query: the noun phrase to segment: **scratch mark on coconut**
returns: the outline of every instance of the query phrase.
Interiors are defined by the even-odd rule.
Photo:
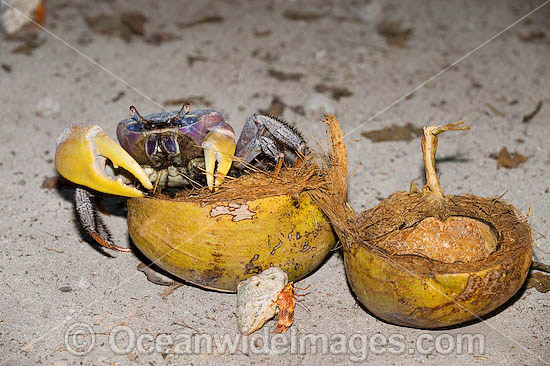
[[[275,246],[271,252],[271,255],[274,255],[277,249],[278,249],[283,245],[282,241],[278,241],[280,242]]]
[[[258,260],[259,259],[259,255],[258,254],[254,254],[253,258],[248,262],[250,263],[245,264],[245,270],[244,275],[251,274],[251,273],[258,274],[262,272],[262,270],[261,266],[257,265],[256,266],[253,262]]]
[[[215,217],[223,215],[229,215],[233,216],[232,221],[236,222],[244,220],[252,219],[256,213],[249,210],[249,206],[246,204],[240,204],[230,203],[229,205],[225,206],[222,205],[213,207],[210,213],[211,217]]]
[[[222,253],[214,252],[213,251],[212,255],[214,258],[214,262],[219,264],[223,262],[223,259],[224,255]]]

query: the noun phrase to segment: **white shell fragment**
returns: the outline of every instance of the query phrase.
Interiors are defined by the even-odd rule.
[[[238,329],[242,335],[248,335],[259,329],[269,320],[275,316],[277,307],[276,301],[278,295],[288,283],[288,277],[285,272],[276,267],[272,267],[259,274],[239,283],[237,290],[237,309],[236,313]]]
[[[33,13],[40,4],[42,0],[11,0],[5,3],[3,2],[0,3],[0,23],[2,27],[7,34],[13,34],[25,25],[31,22],[33,17]],[[10,6],[6,5],[9,3]]]

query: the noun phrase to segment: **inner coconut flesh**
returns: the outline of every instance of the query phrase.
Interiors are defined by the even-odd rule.
[[[393,255],[418,255],[446,263],[469,262],[486,259],[490,254],[496,250],[498,241],[496,235],[489,225],[479,220],[467,217],[457,216],[452,216],[443,221],[433,217],[424,218],[417,226],[397,231],[378,244]]]

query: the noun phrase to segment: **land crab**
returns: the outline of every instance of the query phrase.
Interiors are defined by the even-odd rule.
[[[153,182],[159,187],[201,186],[205,182],[211,192],[221,184],[235,161],[235,169],[241,171],[256,161],[259,165],[265,159],[275,162],[280,167],[286,149],[302,158],[309,150],[300,132],[285,121],[271,115],[254,114],[247,119],[239,140],[235,143],[233,127],[225,121],[220,112],[208,109],[191,110],[187,102],[179,111],[162,112],[141,116],[136,107],[130,106],[130,118],[122,120],[117,127],[117,136],[120,146],[106,135],[99,126],[72,126],[63,130],[56,140],[57,146],[55,164],[59,173],[70,181],[103,193],[128,197],[141,197],[145,194],[133,184],[137,179],[146,190],[154,189]],[[97,219],[88,191],[78,187],[74,196],[78,216],[85,230],[102,246],[120,251],[129,251],[113,244],[103,223]]]
[[[58,136],[55,162],[58,172],[67,179],[84,187],[75,190],[76,210],[83,227],[102,246],[120,251],[130,250],[116,245],[110,240],[108,231],[96,213],[88,189],[128,198],[128,230],[133,242],[142,253],[161,268],[186,281],[206,288],[234,292],[241,281],[274,266],[286,272],[290,281],[296,281],[307,275],[320,264],[336,243],[332,227],[309,193],[325,184],[325,177],[318,166],[311,162],[309,150],[301,134],[292,126],[276,117],[258,114],[248,117],[237,143],[232,128],[216,110],[193,110],[186,104],[178,111],[164,112],[141,116],[135,107],[130,107],[130,117],[120,122],[116,131],[120,145],[105,135],[99,126],[70,126]],[[155,194],[155,187],[200,186],[209,188],[185,190],[192,194],[181,198]],[[286,157],[294,157],[296,165],[279,171]],[[252,165],[262,168],[271,167],[276,172],[266,174],[247,168]],[[240,177],[224,184],[224,189],[219,190],[226,174]]]

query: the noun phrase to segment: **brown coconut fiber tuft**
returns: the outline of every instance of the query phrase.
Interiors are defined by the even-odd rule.
[[[415,271],[422,268],[427,261],[433,262],[433,266],[445,270],[469,271],[483,267],[483,262],[490,266],[509,256],[515,256],[518,250],[523,252],[526,244],[531,242],[531,232],[525,218],[518,216],[517,210],[511,205],[496,199],[483,198],[471,195],[461,196],[448,195],[443,199],[432,200],[431,194],[403,192],[396,192],[372,209],[364,212],[354,223],[357,235],[356,240],[368,247],[379,249],[382,255],[396,259],[397,256],[408,257],[407,264],[420,266]],[[431,237],[433,241],[431,248],[416,251],[409,246],[392,245],[393,238],[416,228],[430,218],[434,218],[441,221],[467,218],[490,228],[492,232],[481,234],[482,240],[476,242],[483,244],[483,239],[494,236],[496,243],[488,250],[483,246],[476,246],[475,240],[462,246],[458,245],[453,248],[443,248],[435,236]],[[467,251],[477,249],[475,253],[467,253]]]
[[[247,201],[268,197],[284,195],[296,196],[303,192],[315,190],[327,185],[327,175],[316,163],[313,158],[313,155],[308,155],[299,167],[284,167],[273,181],[273,172],[255,171],[237,178],[226,177],[225,181],[215,192],[211,192],[206,188],[192,190],[179,193],[174,199],[178,200],[208,204],[216,202]]]
[[[440,197],[430,192],[396,192],[383,201],[377,206],[358,215],[346,204],[347,168],[347,156],[342,136],[336,119],[327,117],[326,121],[330,129],[332,140],[332,150],[329,160],[330,162],[328,190],[323,189],[312,193],[315,200],[329,218],[340,239],[348,248],[354,245],[364,246],[384,257],[399,261],[401,265],[417,274],[460,272],[465,272],[477,270],[494,265],[509,257],[515,257],[531,244],[531,230],[526,220],[513,206],[498,199],[484,198],[471,195],[460,196],[450,195]]]
[[[251,172],[238,178],[226,177],[224,182],[215,192],[211,192],[206,188],[192,189],[179,192],[174,196],[162,193],[154,194],[156,198],[190,202],[197,202],[204,205],[219,202],[229,202],[250,201],[263,198],[286,195],[295,196],[305,192],[309,193],[316,192],[321,195],[326,194],[330,195],[334,192],[339,192],[347,186],[347,172],[343,173],[343,180],[336,189],[332,181],[334,176],[330,169],[331,160],[326,156],[311,153],[297,167],[284,166],[274,179],[274,173],[251,168]],[[338,127],[337,129],[330,129],[332,142],[341,137],[341,133]],[[337,122],[334,116],[327,115],[325,121],[329,120]],[[344,149],[344,153],[337,156],[346,156]],[[340,133],[333,137],[332,133]]]

